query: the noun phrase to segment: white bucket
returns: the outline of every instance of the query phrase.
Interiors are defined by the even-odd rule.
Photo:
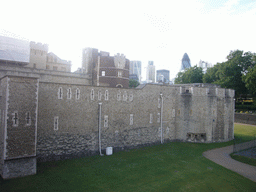
[[[107,147],[106,150],[106,155],[112,155],[113,151],[113,147]]]

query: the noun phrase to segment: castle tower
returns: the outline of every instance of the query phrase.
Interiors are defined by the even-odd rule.
[[[29,175],[36,174],[36,154],[37,132],[37,115],[39,80],[35,77],[4,76],[1,80],[1,87],[0,108],[0,121],[1,119],[0,128],[0,174],[5,179],[19,177]]]
[[[47,56],[48,50],[48,45],[46,44],[31,42],[30,43],[30,60],[29,65],[25,66],[27,67],[41,69],[46,69]]]

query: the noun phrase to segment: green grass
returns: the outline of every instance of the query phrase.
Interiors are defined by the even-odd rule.
[[[256,126],[251,125],[239,124],[235,124],[234,130],[235,136],[235,142],[238,143],[244,142],[256,139]]]
[[[235,124],[235,128],[234,126],[235,132],[235,142],[238,143],[246,142],[251,140],[255,140],[256,138],[256,126],[252,125],[239,124]],[[229,155],[234,159],[241,162],[251,165],[256,166],[256,159],[251,158],[238,155],[234,154]]]
[[[226,191],[256,191],[256,184],[248,179],[236,173],[222,167],[203,157],[202,153],[207,150],[230,145],[234,142],[232,141],[224,143],[205,144],[185,143],[177,143],[175,142],[159,145],[115,153],[111,156],[96,156],[71,160],[66,160],[55,162],[38,163],[38,174],[21,178],[6,180],[0,179],[0,192],[11,191],[43,191],[41,192],[58,191],[124,191]],[[234,129],[236,133],[237,124]]]
[[[256,159],[251,158],[247,157],[234,154],[230,154],[231,157],[236,160],[250,165],[256,166]]]

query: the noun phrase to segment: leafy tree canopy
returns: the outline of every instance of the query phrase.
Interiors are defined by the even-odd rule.
[[[185,71],[184,72],[180,72],[178,73],[176,78],[175,79],[175,84],[179,84],[196,83],[201,83],[203,82],[202,78],[203,80],[203,71],[201,67],[194,66],[194,67],[189,68],[185,69]]]
[[[256,65],[254,65],[254,67],[250,69],[249,70],[247,74],[243,76],[243,79],[245,83],[246,88],[251,92],[249,93],[256,94]]]
[[[244,78],[243,76],[247,74],[255,65],[255,54],[250,52],[244,52],[240,50],[234,50],[236,51],[231,51],[227,57],[227,62],[217,63],[214,67],[207,70],[206,74],[204,74],[203,81],[205,83],[210,83],[217,84],[224,88],[230,88],[235,90],[236,91],[236,95],[248,93],[248,90],[245,84]]]
[[[130,88],[134,88],[140,85],[140,84],[137,80],[133,79],[130,79],[129,82],[129,86]]]

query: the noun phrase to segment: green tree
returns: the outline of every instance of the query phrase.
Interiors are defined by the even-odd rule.
[[[221,63],[216,63],[218,64],[214,65],[214,67],[210,68],[208,68],[206,72],[203,76],[203,83],[212,83],[220,79],[219,78],[217,75],[217,72],[221,66],[223,64]]]
[[[248,73],[247,74],[243,76],[243,79],[245,83],[246,88],[251,92],[249,93],[256,94],[256,64],[253,68],[249,69]]]
[[[227,57],[227,61],[226,62],[218,63],[212,68],[208,69],[206,73],[203,78],[203,82],[206,83],[210,83],[217,84],[224,88],[230,88],[235,90],[236,91],[236,95],[244,94],[248,93],[247,86],[246,88],[243,76],[247,76],[246,75],[250,69],[252,69],[255,65],[255,54],[250,52],[244,52],[240,50],[234,50],[236,51],[231,51]]]
[[[130,88],[134,88],[140,85],[140,84],[137,80],[133,79],[130,79],[129,82],[129,86]]]
[[[201,67],[193,66],[195,67],[192,67],[187,69],[186,68],[184,72],[180,72],[178,73],[176,78],[175,79],[175,84],[179,84],[196,83],[201,83],[203,82],[202,78],[203,80],[203,71]]]

